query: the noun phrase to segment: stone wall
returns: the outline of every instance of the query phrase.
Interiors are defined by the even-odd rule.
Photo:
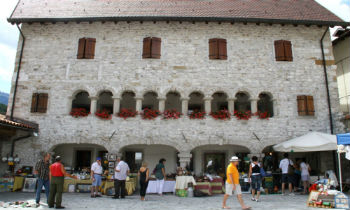
[[[312,131],[330,132],[328,109],[324,79],[323,68],[320,64],[321,52],[319,41],[325,29],[314,26],[293,26],[244,24],[212,23],[146,22],[142,24],[138,22],[105,22],[87,23],[23,24],[22,29],[26,38],[19,82],[14,116],[37,122],[40,127],[40,135],[16,146],[16,152],[20,151],[24,164],[32,163],[33,154],[41,150],[50,150],[56,145],[64,143],[85,143],[102,145],[110,152],[119,152],[123,147],[134,144],[158,144],[172,146],[182,154],[187,154],[198,146],[207,145],[238,145],[246,147],[252,153],[259,153],[266,147]],[[111,120],[101,120],[92,115],[82,119],[76,119],[69,115],[72,97],[80,90],[86,90],[92,98],[104,90],[112,91],[113,97],[118,97],[126,90],[133,91],[139,99],[146,91],[153,90],[163,99],[170,90],[178,91],[183,99],[193,91],[198,91],[209,97],[217,91],[223,91],[232,99],[239,90],[248,93],[251,99],[257,99],[260,92],[269,92],[275,101],[275,110],[274,117],[267,120],[261,120],[254,117],[248,121],[233,119],[226,121],[213,120],[210,116],[203,120],[191,120],[186,117],[176,120],[163,120],[159,118],[152,121],[143,120],[139,117],[125,120],[114,116]],[[339,121],[339,104],[335,70],[337,66],[331,65],[327,67],[335,131],[340,133],[344,127]],[[142,39],[149,36],[162,38],[161,59],[142,59]],[[208,42],[210,38],[227,38],[228,60],[208,60]],[[76,59],[78,43],[78,38],[91,37],[96,38],[95,60]],[[274,40],[291,40],[293,50],[293,62],[276,62],[274,55]],[[296,95],[313,95],[315,105],[315,117],[298,116]],[[45,92],[49,94],[48,109],[46,114],[30,113],[31,98],[33,92]],[[330,40],[326,35],[325,44],[326,60],[333,60]],[[14,84],[16,73],[13,77]]]

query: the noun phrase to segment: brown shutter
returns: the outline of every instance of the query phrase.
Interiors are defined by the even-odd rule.
[[[292,46],[290,41],[285,41],[283,42],[284,48],[285,60],[288,61],[293,61],[292,50]]]
[[[151,57],[154,58],[159,59],[161,55],[161,38],[154,37],[152,38],[151,51]]]
[[[298,108],[298,112],[299,116],[305,116],[307,113],[306,98],[306,96],[304,95],[300,96],[297,96]]]
[[[36,93],[33,93],[32,97],[31,110],[32,113],[37,112],[38,95],[40,94]]]
[[[307,96],[307,115],[314,116],[315,111],[314,108],[314,103],[313,96]]]
[[[218,53],[219,51],[219,58],[223,60],[227,60],[227,43],[226,39],[218,39],[219,48]]]
[[[209,59],[217,59],[219,58],[219,54],[218,39],[214,38],[213,39],[209,39]]]
[[[48,95],[47,93],[41,93],[40,95],[39,93],[38,102],[37,112],[42,113],[46,113],[47,109]]]
[[[151,37],[147,37],[143,39],[143,52],[142,57],[145,58],[151,58]]]
[[[95,51],[95,47],[96,39],[94,38],[86,38],[85,56],[85,58],[90,59],[94,59]]]
[[[285,56],[284,45],[283,46],[284,41],[282,40],[276,40],[274,43],[275,51],[275,55],[276,61],[283,61],[285,60]]]
[[[79,41],[78,48],[77,59],[81,59],[84,58],[85,46],[86,39],[84,38],[80,38]]]

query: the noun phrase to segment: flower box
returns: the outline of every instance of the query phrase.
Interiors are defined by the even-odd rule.
[[[135,117],[137,115],[137,111],[134,111],[130,109],[124,108],[122,108],[119,113],[116,114],[117,116],[122,118],[125,119],[132,117]]]
[[[154,119],[161,114],[159,110],[153,110],[146,108],[141,112],[142,119],[145,119],[150,120]]]
[[[203,119],[205,118],[205,114],[207,113],[203,112],[205,111],[195,110],[190,113],[189,114],[189,118],[192,119]]]
[[[252,116],[251,111],[234,111],[234,117],[235,115],[237,119],[242,120],[249,120],[251,117]]]
[[[179,112],[175,109],[170,109],[172,110],[168,110],[164,111],[163,115],[163,119],[179,119],[182,114],[183,113]]]
[[[99,117],[100,119],[109,120],[112,118],[112,114],[107,110],[104,110],[100,111],[102,110],[97,110],[95,114],[95,116]]]
[[[257,111],[255,115],[258,116],[259,119],[267,119],[268,120],[270,116],[271,115],[267,112],[262,112],[258,111],[258,113]]]
[[[224,110],[220,110],[215,112],[211,112],[210,114],[214,119],[221,120],[225,120],[230,119],[231,116],[229,111],[225,109]]]
[[[85,117],[89,115],[91,113],[89,112],[84,108],[72,108],[72,111],[71,109],[70,115],[76,118],[81,117]]]

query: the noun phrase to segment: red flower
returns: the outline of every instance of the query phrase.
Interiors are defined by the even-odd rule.
[[[101,119],[110,120],[112,118],[112,114],[107,110],[104,110],[100,111],[102,110],[97,110],[95,114],[95,116],[99,117]]]
[[[163,119],[176,119],[181,118],[179,117],[183,114],[180,112],[179,112],[175,109],[170,109],[172,110],[168,110],[164,111],[163,115]]]
[[[137,111],[134,111],[130,109],[122,108],[124,109],[121,109],[119,113],[116,114],[117,116],[125,119],[131,117],[135,117],[137,115]]]
[[[215,119],[219,120],[223,120],[230,119],[230,114],[228,110],[224,109],[225,110],[220,110],[215,112],[211,112],[210,115]]]
[[[259,119],[267,119],[268,120],[270,116],[271,115],[267,112],[268,111],[264,112],[259,111],[254,114],[257,115]]]
[[[153,110],[146,108],[141,112],[142,119],[146,119],[150,120],[154,119],[161,114],[159,110]]]
[[[234,111],[234,117],[235,115],[237,119],[242,120],[249,120],[251,117],[252,116],[251,111]]]
[[[85,117],[89,115],[91,113],[89,112],[84,108],[72,108],[72,111],[71,109],[70,115],[76,118],[81,117]]]
[[[205,114],[207,114],[203,111],[197,110],[192,111],[189,115],[189,118],[192,119],[203,119],[205,118]]]

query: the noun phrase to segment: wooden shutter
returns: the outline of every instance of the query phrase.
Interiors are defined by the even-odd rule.
[[[81,38],[79,39],[78,48],[77,59],[81,59],[84,58],[85,46],[86,39],[85,38]]]
[[[37,112],[42,113],[46,113],[47,109],[48,95],[47,93],[41,93],[40,95],[39,93],[38,100]]]
[[[95,52],[95,48],[96,40],[95,38],[86,38],[85,54],[85,58],[88,59],[94,59]]]
[[[32,113],[37,112],[38,95],[40,94],[36,93],[33,93],[32,97],[31,110]]]
[[[307,103],[307,115],[314,116],[315,112],[314,107],[314,103],[313,96],[308,96],[306,97],[307,101],[306,99]]]
[[[282,40],[276,40],[274,43],[275,51],[275,55],[276,61],[284,61],[285,59],[284,43],[284,41]]]
[[[154,37],[152,38],[151,47],[151,57],[154,58],[159,59],[161,55],[161,38]]]
[[[213,39],[209,39],[209,59],[217,59],[219,58],[219,54],[218,39],[214,38]]]
[[[143,39],[143,52],[142,57],[145,58],[151,58],[151,37],[147,37]]]
[[[218,51],[219,55],[219,59],[226,60],[227,60],[227,43],[226,39],[218,39],[218,45],[219,49]]]
[[[290,41],[283,41],[284,49],[285,60],[288,61],[293,61],[292,50],[292,46]]]
[[[298,112],[299,116],[303,116],[307,115],[306,97],[307,96],[303,95],[301,96],[297,96],[298,110]]]

